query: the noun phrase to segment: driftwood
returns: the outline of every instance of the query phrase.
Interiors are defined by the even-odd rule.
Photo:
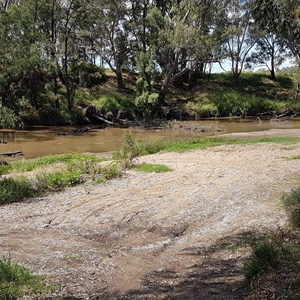
[[[95,122],[103,124],[106,126],[123,127],[129,127],[129,126],[126,120],[123,120],[117,117],[109,117],[105,115],[101,114],[101,112],[97,110],[94,106],[90,106],[86,108],[85,116],[92,122],[94,121]]]
[[[253,116],[246,116],[245,119],[251,119],[256,120],[260,122],[265,121],[275,122],[291,119],[291,120],[299,115],[299,114],[295,112],[292,110],[287,110],[283,112],[279,114],[278,114],[274,111],[263,112]]]
[[[7,156],[11,157],[18,156],[22,156],[24,155],[22,151],[12,151],[10,152],[6,152],[0,153],[0,156]]]

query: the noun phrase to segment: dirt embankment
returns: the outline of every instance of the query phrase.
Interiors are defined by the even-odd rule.
[[[280,197],[295,185],[300,173],[300,160],[287,160],[300,153],[300,143],[289,145],[264,143],[252,145],[224,146],[181,153],[163,153],[140,158],[140,162],[162,163],[172,167],[171,173],[147,174],[128,171],[124,177],[99,186],[81,186],[34,200],[0,207],[0,254],[6,255],[10,254],[13,260],[21,263],[38,273],[46,274],[51,282],[56,284],[56,289],[48,298],[68,297],[75,299],[242,299],[244,294],[242,269],[243,261],[249,254],[248,248],[243,246],[258,232],[284,226],[286,222],[286,215],[280,204]],[[300,135],[297,131],[286,130],[284,134]]]

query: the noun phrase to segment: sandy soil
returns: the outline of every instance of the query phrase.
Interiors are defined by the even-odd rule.
[[[0,255],[11,255],[12,259],[26,266],[35,272],[47,275],[50,282],[56,285],[56,291],[47,295],[47,299],[129,299],[239,299],[244,297],[242,266],[250,251],[245,246],[256,233],[286,225],[286,215],[280,203],[280,197],[299,182],[300,160],[287,160],[300,153],[300,143],[289,145],[264,143],[244,146],[222,146],[205,150],[199,150],[182,153],[163,153],[139,158],[139,162],[161,163],[169,166],[174,170],[170,173],[148,174],[127,171],[123,178],[114,180],[102,186],[81,186],[29,201],[0,207]],[[273,130],[265,132],[246,134],[251,136],[268,135],[300,135],[300,130]]]

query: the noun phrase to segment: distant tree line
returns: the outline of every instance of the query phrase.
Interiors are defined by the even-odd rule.
[[[125,89],[125,85],[123,77],[124,71],[137,73],[136,87],[137,91],[136,103],[142,107],[146,114],[163,104],[170,85],[183,77],[190,85],[197,81],[215,63],[221,64],[225,60],[230,60],[232,76],[237,79],[243,70],[254,65],[266,65],[270,71],[271,77],[275,79],[275,71],[287,56],[292,56],[299,65],[300,53],[300,0],[111,0],[0,0],[0,102],[2,106],[17,112],[27,106],[33,107],[38,110],[45,109],[45,102],[57,110],[64,104],[71,112],[74,108],[74,94],[79,87],[87,87],[101,80],[101,66],[109,67],[116,75],[119,90]]]

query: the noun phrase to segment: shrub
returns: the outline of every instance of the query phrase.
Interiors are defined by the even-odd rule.
[[[231,92],[219,93],[214,96],[213,102],[216,107],[217,107],[219,115],[222,116],[242,116],[246,115],[250,105],[248,101],[245,101],[245,98],[243,97],[238,93],[234,91],[229,91]]]
[[[280,252],[277,245],[273,242],[268,240],[264,240],[256,243],[252,246],[252,254],[250,259],[248,263],[244,267],[244,272],[246,279],[250,282],[257,277],[260,273],[265,272],[270,268],[274,268],[278,265]]]
[[[98,100],[93,102],[94,105],[95,103],[96,108],[100,110],[102,114],[110,114],[114,116],[116,116],[120,115],[123,117],[131,119],[134,118],[135,114],[135,105],[132,99],[125,95],[120,93],[109,91],[104,91],[104,95],[103,93],[99,98],[98,96]]]
[[[5,107],[0,107],[0,128],[10,129],[14,128],[17,121],[17,118],[13,111]]]
[[[55,189],[61,189],[65,187],[68,187],[76,185],[82,182],[81,174],[80,172],[66,171],[62,171],[60,172],[56,172],[45,174],[38,176],[38,181],[42,184],[50,188]]]
[[[125,134],[125,135],[123,144],[120,150],[114,153],[113,158],[117,160],[121,161],[121,163],[124,168],[128,168],[132,166],[132,162],[134,158],[140,156],[143,151],[141,147],[141,143],[138,142],[133,136],[131,132],[129,132]]]
[[[8,258],[0,259],[0,299],[8,300],[13,299],[26,295],[35,294],[47,291],[47,287],[42,276],[33,275],[29,270],[22,266],[14,263]]]
[[[116,165],[112,165],[108,167],[102,169],[101,172],[102,175],[105,180],[109,180],[115,178],[120,177],[122,174],[118,167]]]
[[[300,188],[297,189],[291,192],[291,194],[286,196],[283,198],[283,202],[289,215],[289,219],[292,226],[298,228],[300,228]]]
[[[31,197],[35,196],[37,194],[37,190],[33,188],[31,183],[28,179],[24,177],[21,177],[16,179],[10,178],[5,178],[0,181],[0,204],[4,204],[8,203],[15,202]]]
[[[195,111],[196,119],[201,118],[213,117],[217,117],[218,115],[218,110],[217,106],[213,103],[205,103],[203,104],[199,103],[200,104],[190,102],[186,106],[194,111]]]

